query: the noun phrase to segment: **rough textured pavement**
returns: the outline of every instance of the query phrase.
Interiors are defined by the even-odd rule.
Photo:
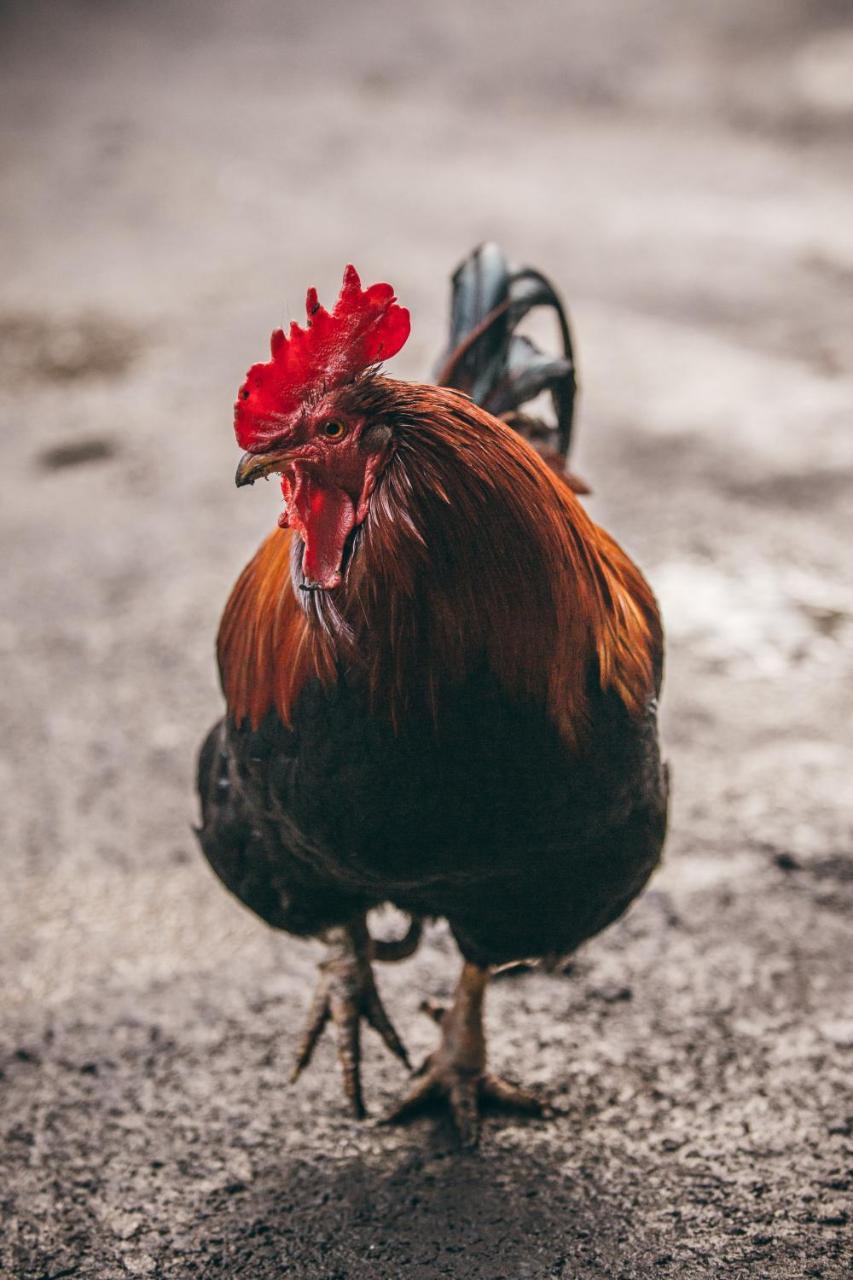
[[[4,4],[0,34],[3,610],[0,1117],[3,1278],[233,1277],[326,1280],[846,1276],[850,1263],[853,1162],[851,927],[853,540],[853,27],[846,3],[544,0],[531,6],[283,3],[128,3]],[[194,849],[191,775],[195,745],[220,708],[211,655],[217,617],[234,576],[278,510],[274,489],[236,493],[229,405],[245,369],[314,281],[328,297],[351,258],[369,279],[391,278],[414,315],[414,335],[396,371],[421,376],[442,341],[448,269],[486,235],[553,275],[571,299],[584,384],[577,468],[594,486],[593,510],[636,554],[660,592],[671,637],[665,718],[676,796],[666,865],[625,921],[587,946],[564,975],[527,974],[494,982],[488,1017],[495,1065],[548,1090],[565,1112],[550,1125],[490,1118],[480,1154],[460,1156],[441,1118],[393,1132],[344,1117],[330,1043],[297,1088],[284,1083],[319,947],[270,933],[224,894]],[[378,973],[390,1009],[416,1057],[432,1043],[418,1001],[450,990],[457,963],[444,928],[435,925],[414,961]],[[369,1039],[365,1089],[377,1115],[404,1085],[397,1065]]]

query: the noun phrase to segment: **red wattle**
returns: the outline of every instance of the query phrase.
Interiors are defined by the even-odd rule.
[[[345,491],[337,486],[320,482],[317,476],[297,467],[296,474],[285,490],[289,523],[297,528],[304,541],[303,572],[308,582],[329,589],[339,586],[342,579],[342,563],[346,542],[356,523],[356,512],[352,499]]]

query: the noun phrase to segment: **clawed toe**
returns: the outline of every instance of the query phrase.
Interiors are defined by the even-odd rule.
[[[519,1111],[527,1115],[546,1116],[552,1110],[533,1093],[492,1073],[475,1074],[441,1063],[434,1055],[421,1066],[411,1087],[399,1103],[384,1118],[384,1124],[394,1124],[407,1121],[428,1107],[443,1101],[447,1104],[462,1147],[475,1147],[479,1140],[481,1111],[490,1106]]]
[[[480,1097],[486,1103],[508,1110],[515,1110],[527,1114],[542,1117],[554,1114],[554,1109],[533,1092],[494,1074],[486,1073],[480,1080]]]
[[[382,1004],[374,982],[365,943],[366,931],[353,926],[328,932],[329,954],[320,967],[320,976],[304,1032],[300,1041],[291,1078],[293,1083],[309,1063],[321,1034],[330,1020],[334,1023],[344,1092],[354,1118],[361,1119],[365,1116],[360,1077],[361,1046],[360,1035],[362,1018],[375,1029],[389,1050],[408,1067],[408,1055]]]
[[[389,1124],[406,1121],[430,1105],[443,1101],[448,1106],[462,1146],[475,1147],[479,1141],[481,1111],[490,1105],[540,1116],[550,1113],[550,1109],[533,1093],[486,1070],[485,1042],[482,1027],[482,1002],[487,976],[486,970],[466,963],[452,1006],[446,1009],[429,1001],[422,1002],[421,1007],[441,1028],[441,1041],[437,1050],[424,1061],[415,1073],[411,1086],[399,1103],[383,1120]]]

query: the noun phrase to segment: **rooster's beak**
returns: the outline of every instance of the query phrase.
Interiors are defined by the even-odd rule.
[[[235,482],[238,487],[251,485],[258,479],[274,471],[280,471],[284,464],[281,456],[269,454],[254,454],[247,451],[241,458],[236,471]]]

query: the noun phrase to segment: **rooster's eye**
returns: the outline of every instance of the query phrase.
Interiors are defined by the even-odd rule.
[[[346,429],[342,423],[337,421],[328,421],[323,424],[321,428],[321,432],[327,439],[334,440],[339,440],[345,435]]]

